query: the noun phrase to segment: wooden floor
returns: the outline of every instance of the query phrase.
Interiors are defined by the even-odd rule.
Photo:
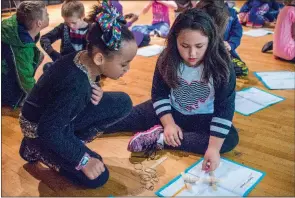
[[[156,184],[153,191],[143,189],[133,165],[135,158],[130,158],[130,153],[126,150],[128,141],[130,137],[130,133],[119,135],[105,136],[90,143],[89,147],[102,155],[106,164],[110,170],[111,176],[107,184],[102,188],[94,190],[87,190],[73,185],[53,171],[41,165],[29,165],[19,157],[18,151],[22,137],[17,118],[19,111],[12,111],[2,107],[2,196],[125,196],[153,196],[155,191],[201,157],[201,156],[188,153],[166,151],[161,153],[161,157],[168,156],[168,160],[156,167],[160,181]],[[246,165],[266,172],[266,176],[258,186],[251,192],[250,196],[294,196],[294,94],[294,90],[277,90],[269,92],[285,97],[284,101],[247,117],[235,113],[234,124],[239,130],[240,142],[234,151],[223,156]],[[131,97],[135,105],[140,103],[150,98],[152,77],[157,57],[146,58],[142,57],[136,57],[131,64],[131,70],[121,79],[117,81],[106,80],[103,87],[105,91],[116,90],[127,92]],[[251,73],[247,79],[238,80],[237,90],[251,86],[266,89],[253,75],[253,71],[264,71],[285,70],[294,71],[294,65],[273,59],[272,54],[262,54],[260,50],[265,42],[272,40],[272,36],[255,38],[244,36],[238,51],[242,58],[250,68]],[[63,21],[60,15],[60,6],[49,6],[50,20],[50,26],[40,33],[44,33]],[[136,11],[135,7],[143,7],[145,3],[133,1],[123,1],[125,12]],[[151,13],[146,14],[136,23],[150,23]],[[143,160],[144,167],[150,167],[155,161]],[[95,2],[84,1],[87,10]],[[162,44],[163,40],[158,39],[153,39],[152,43]],[[38,69],[36,80],[41,75],[42,71]],[[54,46],[59,49],[59,42]],[[44,62],[50,61],[47,56]],[[174,16],[171,11],[171,20]]]

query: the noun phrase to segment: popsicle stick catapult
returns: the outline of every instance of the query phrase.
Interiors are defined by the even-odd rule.
[[[214,172],[210,172],[209,175],[211,177],[207,178],[201,178],[188,174],[184,174],[186,173],[182,172],[181,175],[183,179],[185,184],[184,187],[179,190],[181,191],[174,194],[179,194],[182,190],[186,190],[184,189],[191,190],[192,188],[192,186],[190,185],[197,184],[199,182],[201,182],[209,184],[209,186],[211,186],[214,191],[217,191],[217,183],[220,182],[220,179],[216,178],[214,174]]]

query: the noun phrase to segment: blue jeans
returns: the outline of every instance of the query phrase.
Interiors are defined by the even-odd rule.
[[[155,30],[159,32],[161,37],[166,38],[169,32],[170,27],[169,27],[168,23],[163,22],[159,22],[161,23],[158,23],[150,25],[137,25],[132,27],[132,31],[137,31],[141,32],[146,35],[149,35],[152,31],[156,31]]]

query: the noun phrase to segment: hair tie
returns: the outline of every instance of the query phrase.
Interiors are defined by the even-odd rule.
[[[120,48],[121,40],[121,32],[122,24],[123,26],[126,22],[123,16],[112,6],[107,3],[107,2],[103,1],[102,4],[102,10],[101,12],[97,14],[96,19],[102,30],[103,34],[101,38],[110,50],[117,50]]]

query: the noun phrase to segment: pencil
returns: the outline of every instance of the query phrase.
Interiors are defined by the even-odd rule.
[[[183,187],[176,192],[176,193],[171,196],[174,197],[175,197],[184,190],[188,188],[187,187],[186,182]]]

